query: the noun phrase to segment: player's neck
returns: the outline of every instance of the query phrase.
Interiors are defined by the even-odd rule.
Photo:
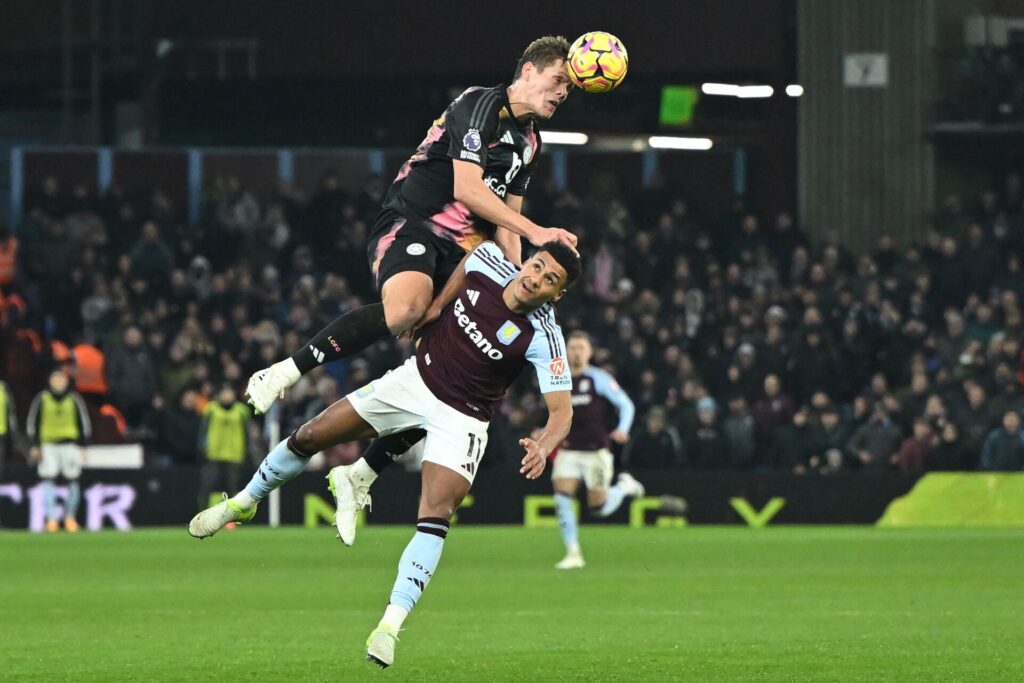
[[[585,364],[578,366],[570,366],[572,376],[577,376],[583,373],[589,366]]]
[[[511,311],[525,316],[540,308],[536,306],[531,307],[523,304],[513,296],[514,287],[518,285],[518,279],[514,279],[505,287],[502,294],[503,302]]]
[[[506,89],[506,92],[509,103],[510,109],[514,118],[521,123],[524,123],[533,116],[533,112],[524,102],[526,95],[514,84]]]

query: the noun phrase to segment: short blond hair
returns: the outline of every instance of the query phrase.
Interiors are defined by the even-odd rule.
[[[518,79],[521,75],[525,63],[533,63],[540,71],[560,60],[565,61],[568,55],[569,47],[569,41],[563,36],[545,36],[532,41],[524,51],[518,62],[513,80]]]

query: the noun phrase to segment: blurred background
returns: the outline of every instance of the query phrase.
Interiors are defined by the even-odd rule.
[[[701,0],[651,8],[604,0],[558,4],[525,0],[501,12],[479,3],[246,2],[86,0],[5,3],[0,35],[0,374],[11,395],[0,484],[0,524],[42,528],[26,433],[29,407],[53,367],[65,367],[88,406],[93,428],[84,483],[97,493],[86,504],[120,510],[131,524],[181,523],[197,504],[202,409],[225,388],[239,401],[249,374],[287,356],[335,316],[376,298],[365,258],[366,234],[384,191],[436,116],[467,86],[508,83],[523,47],[539,35],[613,31],[629,50],[630,71],[623,85],[607,95],[573,94],[542,133],[545,145],[524,209],[536,223],[570,229],[579,236],[586,277],[558,307],[563,330],[591,333],[597,364],[613,372],[638,407],[631,441],[615,454],[619,465],[655,481],[651,491],[686,496],[689,522],[752,523],[748,511],[781,497],[774,522],[869,522],[910,519],[1019,485],[1015,480],[942,475],[960,494],[929,495],[899,514],[892,504],[932,472],[1018,471],[1024,468],[1022,335],[1024,331],[1024,2],[1017,0],[769,0],[741,5]],[[269,416],[250,420],[246,477],[273,441],[409,355],[409,346],[385,340],[361,356],[310,373]],[[532,378],[523,376],[494,423],[471,521],[524,521],[520,497],[548,492],[547,483],[512,482],[518,439],[545,419]],[[285,522],[309,521],[299,495],[282,502]],[[321,468],[359,452],[355,443],[317,456]],[[88,526],[120,525],[119,517],[97,513]]]

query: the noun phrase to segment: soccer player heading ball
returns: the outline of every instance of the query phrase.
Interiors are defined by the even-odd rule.
[[[566,98],[572,86],[565,64],[569,46],[565,38],[549,36],[532,41],[518,62],[511,86],[471,87],[454,100],[431,125],[424,140],[400,170],[386,194],[371,231],[367,256],[383,301],[347,312],[324,328],[290,358],[252,375],[246,393],[257,411],[264,412],[283,391],[316,366],[356,354],[389,333],[397,336],[413,328],[466,253],[486,239],[493,239],[512,263],[521,263],[521,236],[537,247],[554,240],[575,248],[576,237],[563,229],[539,227],[520,213],[525,192],[540,152],[539,121],[548,120]]]
[[[393,663],[399,629],[436,571],[452,515],[470,489],[486,449],[489,421],[512,383],[524,368],[533,365],[549,413],[546,426],[536,439],[524,438],[519,442],[525,451],[519,472],[531,480],[543,474],[549,453],[568,435],[572,419],[571,376],[565,361],[565,343],[551,305],[580,274],[579,257],[566,245],[554,241],[544,245],[519,269],[491,242],[483,242],[463,261],[431,306],[426,317],[437,321],[425,328],[415,355],[400,367],[333,404],[278,445],[267,456],[245,490],[195,516],[188,531],[197,538],[211,536],[228,523],[250,521],[260,500],[305,469],[312,455],[337,443],[417,429],[425,432],[422,481],[416,533],[404,551],[386,611],[367,641],[367,657],[385,667]],[[352,474],[339,481],[333,470],[328,479],[338,505],[336,519],[340,535],[354,534],[357,508],[349,504],[352,482],[366,492],[377,476],[362,459],[350,467]]]

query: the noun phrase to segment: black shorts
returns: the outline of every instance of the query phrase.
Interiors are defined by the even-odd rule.
[[[370,269],[374,276],[378,291],[382,290],[384,283],[395,274],[408,271],[422,272],[432,278],[436,296],[457,268],[466,253],[457,243],[439,236],[431,228],[429,219],[403,215],[391,209],[383,209],[377,215],[368,241],[367,253]]]

